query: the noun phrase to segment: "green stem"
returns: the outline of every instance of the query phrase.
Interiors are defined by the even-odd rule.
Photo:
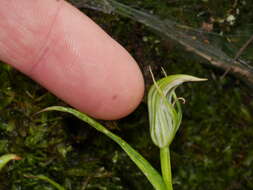
[[[161,167],[163,179],[166,185],[167,189],[168,190],[173,190],[172,181],[171,167],[170,158],[170,154],[169,147],[163,147],[165,148],[160,148],[160,155]]]

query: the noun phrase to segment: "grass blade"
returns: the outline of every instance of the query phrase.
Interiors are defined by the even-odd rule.
[[[166,190],[166,187],[164,182],[160,174],[152,167],[148,161],[144,158],[125,141],[118,136],[108,130],[103,126],[99,123],[87,115],[76,110],[75,109],[58,106],[52,106],[41,111],[41,112],[46,111],[57,111],[66,112],[71,114],[82,120],[90,125],[117,143],[127,154],[131,159],[139,168],[147,178],[156,190]]]

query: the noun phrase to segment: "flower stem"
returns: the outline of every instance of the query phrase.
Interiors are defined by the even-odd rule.
[[[163,179],[166,185],[167,189],[168,190],[173,190],[172,183],[171,165],[170,160],[170,154],[169,147],[163,147],[165,148],[160,148],[160,155],[161,167]]]

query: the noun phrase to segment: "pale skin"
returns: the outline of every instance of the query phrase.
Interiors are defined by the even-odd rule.
[[[11,65],[23,73],[35,80],[54,94],[77,109],[90,115],[96,118],[110,120],[122,118],[132,112],[138,105],[143,97],[144,87],[143,77],[138,66],[133,58],[128,54],[126,50],[109,36],[96,24],[90,19],[78,10],[63,0],[0,0],[0,60]]]

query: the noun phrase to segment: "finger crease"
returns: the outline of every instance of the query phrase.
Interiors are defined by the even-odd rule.
[[[60,1],[55,13],[55,15],[53,17],[52,22],[49,28],[50,28],[47,33],[45,37],[45,43],[40,49],[38,55],[33,63],[32,66],[28,72],[28,75],[32,76],[33,72],[43,58],[49,50],[50,45],[52,42],[53,41],[49,40],[53,30],[55,23],[56,22],[62,6],[63,5],[63,1],[58,0]]]

